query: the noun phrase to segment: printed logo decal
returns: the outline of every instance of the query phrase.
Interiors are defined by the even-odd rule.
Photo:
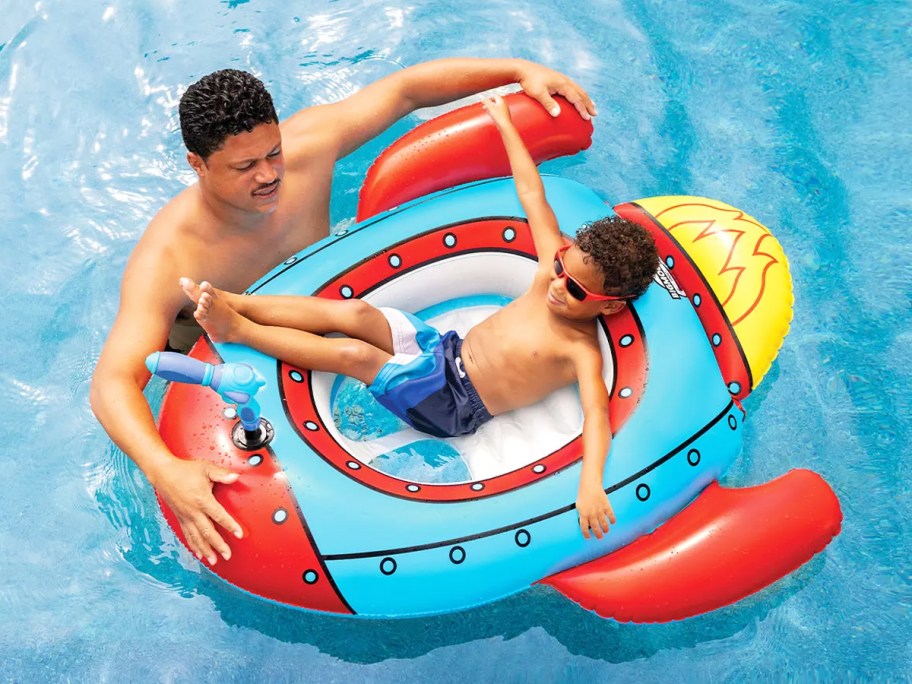
[[[672,276],[670,271],[665,263],[660,260],[658,269],[653,279],[666,290],[673,299],[680,299],[686,296],[685,292],[679,286]]]

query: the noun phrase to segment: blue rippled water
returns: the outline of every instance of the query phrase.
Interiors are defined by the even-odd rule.
[[[0,679],[11,681],[477,681],[870,680],[895,681],[912,678],[912,534],[909,361],[912,356],[910,248],[910,5],[906,2],[610,1],[572,3],[525,0],[383,2],[244,0],[186,2],[7,0],[0,13],[0,274],[0,413],[7,431],[0,450],[4,489],[0,503]],[[128,254],[153,213],[192,179],[177,129],[177,103],[183,87],[211,70],[231,66],[254,70],[267,82],[283,117],[303,106],[335,100],[404,65],[448,55],[527,56],[569,73],[587,87],[599,106],[595,143],[588,152],[547,168],[592,186],[614,201],[664,193],[712,195],[744,209],[774,228],[790,257],[796,292],[795,320],[777,363],[749,403],[744,456],[725,479],[736,486],[763,482],[797,466],[821,472],[840,496],[845,516],[844,531],[822,555],[790,577],[734,606],[678,624],[638,626],[599,619],[541,586],[484,608],[429,619],[370,622],[301,613],[252,600],[201,571],[165,526],[149,485],[126,457],[114,449],[87,407],[89,377],[117,307],[119,278]],[[429,114],[412,117],[337,166],[332,222],[350,221],[365,168],[384,146]]]

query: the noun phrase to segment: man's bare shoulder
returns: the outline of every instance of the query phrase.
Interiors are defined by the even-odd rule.
[[[203,219],[204,209],[198,184],[195,183],[183,190],[165,204],[155,215],[149,223],[138,244],[146,242],[153,243],[181,235],[200,223]]]
[[[339,147],[339,134],[338,125],[333,119],[334,108],[339,105],[318,105],[300,110],[280,124],[283,152],[287,168],[292,170],[319,165],[321,161],[331,164],[336,161]]]
[[[177,279],[186,268],[189,255],[195,251],[192,247],[201,239],[197,229],[203,219],[196,185],[184,190],[160,209],[150,222],[131,253],[127,263],[122,284],[123,289],[132,291],[137,294],[144,289],[150,290],[165,284],[174,285],[173,297],[167,295],[172,288],[166,288],[165,292],[149,293],[142,299],[150,298],[180,301],[180,293],[176,285]]]
[[[173,319],[185,303],[178,285],[178,280],[185,270],[182,252],[178,244],[155,240],[141,241],[137,245],[127,263],[121,283],[121,308],[133,309],[139,307],[149,316],[157,309],[165,316]]]
[[[149,225],[129,256],[121,282],[118,312],[100,357],[98,367],[102,374],[126,372],[138,378],[142,375],[142,359],[151,351],[163,348],[170,328],[178,313],[186,304],[178,283],[185,264],[185,258],[175,225],[178,216],[171,217],[173,207],[165,206]]]

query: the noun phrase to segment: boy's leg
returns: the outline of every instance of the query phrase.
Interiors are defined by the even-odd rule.
[[[373,306],[360,300],[330,300],[314,297],[286,295],[248,296],[229,293],[218,289],[205,282],[199,285],[188,279],[181,279],[181,286],[195,304],[203,292],[209,292],[240,314],[254,322],[267,326],[291,328],[320,335],[336,332],[365,341],[389,354],[393,354],[393,344],[389,325],[384,315]]]
[[[346,338],[328,338],[309,332],[292,328],[262,325],[247,318],[231,308],[219,295],[204,290],[199,297],[194,316],[214,341],[243,344],[288,363],[312,370],[332,372],[350,376],[368,384],[372,383],[376,375],[391,357],[389,353],[363,340]]]

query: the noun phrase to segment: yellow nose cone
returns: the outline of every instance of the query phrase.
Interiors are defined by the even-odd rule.
[[[638,200],[634,203],[643,209],[667,231],[691,260],[720,305],[749,366],[752,389],[758,384],[773,362],[788,330],[792,315],[793,294],[787,259],[780,244],[767,228],[751,216],[723,202],[700,197],[678,196],[665,196]]]

